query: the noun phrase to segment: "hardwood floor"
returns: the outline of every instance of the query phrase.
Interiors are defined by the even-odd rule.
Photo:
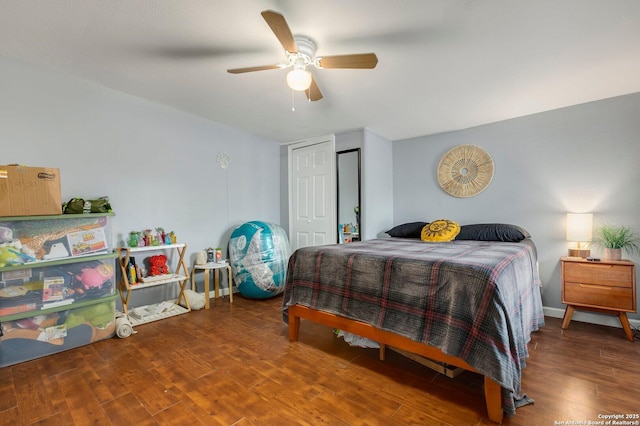
[[[231,304],[225,299],[212,300],[212,308],[137,327],[138,333],[126,339],[113,338],[59,354],[0,369],[0,425],[149,425],[153,424],[254,425],[430,425],[434,424],[471,425],[493,424],[487,420],[480,376],[465,372],[452,380],[389,350],[385,362],[378,361],[378,350],[350,347],[325,327],[302,320],[299,342],[289,344],[280,311],[281,299],[248,300],[238,295]],[[621,329],[574,322],[563,333],[560,319],[547,318],[547,325],[533,336],[529,347],[531,355],[523,375],[523,391],[535,400],[535,404],[519,408],[516,416],[504,419],[506,425],[553,425],[568,421],[599,421],[599,415],[640,413],[640,343],[627,341]]]

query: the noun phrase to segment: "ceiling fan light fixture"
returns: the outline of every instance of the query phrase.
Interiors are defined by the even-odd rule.
[[[304,91],[308,90],[310,86],[312,81],[312,77],[309,72],[302,68],[295,68],[287,74],[287,83],[289,87],[293,90],[298,91]]]
[[[303,35],[293,35],[283,15],[273,10],[265,10],[260,13],[278,40],[285,52],[287,63],[281,64],[228,69],[228,73],[237,74],[268,70],[288,68],[292,69],[287,75],[287,84],[294,91],[304,91],[308,101],[317,101],[324,98],[313,75],[307,71],[307,67],[313,66],[317,69],[371,69],[376,67],[378,59],[374,52],[368,53],[335,55],[316,57],[316,43],[310,38]]]

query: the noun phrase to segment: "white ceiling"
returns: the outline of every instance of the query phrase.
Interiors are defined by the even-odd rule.
[[[640,91],[640,0],[295,0],[0,0],[0,55],[58,71],[278,141],[291,141],[365,126],[389,141],[455,130],[577,104]],[[259,12],[268,8],[283,13],[293,33],[309,36],[317,43],[317,56],[375,52],[380,62],[374,70],[313,70],[324,99],[309,104],[303,93],[292,93],[285,83],[286,70],[273,70],[234,75],[225,72],[229,68],[275,64],[285,61],[284,51]]]

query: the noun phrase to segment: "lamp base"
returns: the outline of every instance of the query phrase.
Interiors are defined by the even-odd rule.
[[[572,248],[568,249],[568,256],[571,257],[575,257],[586,258],[590,256],[590,249],[570,249]]]

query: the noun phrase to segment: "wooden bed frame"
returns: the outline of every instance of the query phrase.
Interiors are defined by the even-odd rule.
[[[452,365],[473,372],[481,374],[462,359],[448,355],[434,347],[414,341],[405,337],[386,331],[375,328],[371,325],[363,322],[352,320],[329,313],[298,305],[288,306],[289,341],[293,342],[298,340],[301,318],[333,328],[358,335],[380,343],[380,357],[384,360],[384,350],[386,345],[395,347],[436,361]],[[501,385],[484,375],[484,391],[488,416],[491,421],[501,424],[503,420],[502,397]]]

